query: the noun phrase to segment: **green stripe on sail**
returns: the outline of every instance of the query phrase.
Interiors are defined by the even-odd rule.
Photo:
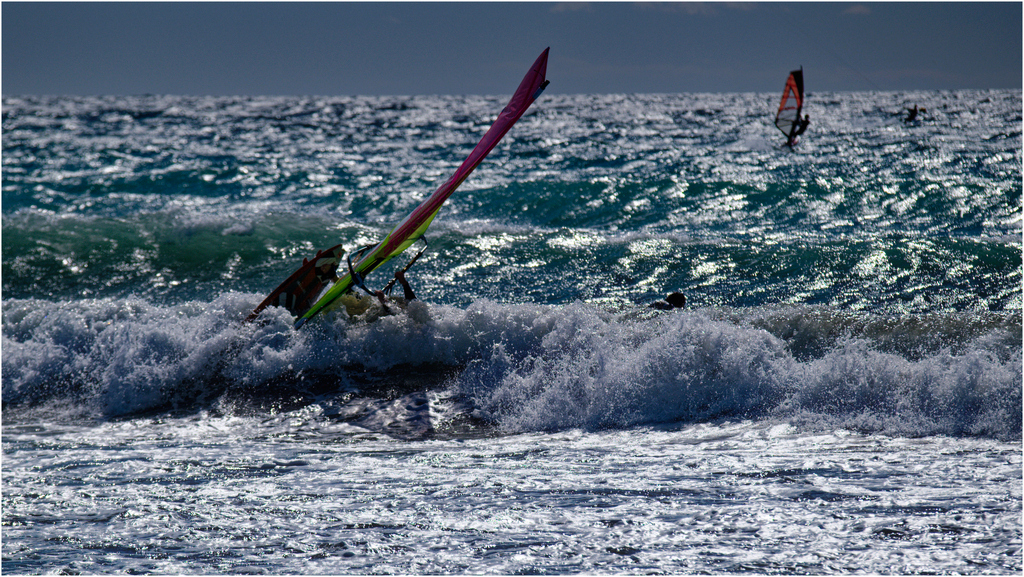
[[[440,209],[435,212],[420,225],[408,239],[400,244],[389,254],[385,256],[374,254],[367,255],[359,264],[353,267],[357,274],[364,276],[375,270],[397,255],[402,253],[418,240],[425,232]],[[315,306],[308,311],[302,318],[304,320],[312,317],[320,312],[333,309],[335,304],[339,302],[337,299],[354,286],[356,281],[347,273],[336,281],[331,287],[319,300]],[[380,244],[380,247],[386,245],[387,239]]]
[[[388,255],[387,260],[403,252],[420,239],[426,231],[434,218],[438,213],[440,209],[440,205],[437,210],[428,218],[403,242],[393,251]],[[386,260],[380,263],[383,264]]]

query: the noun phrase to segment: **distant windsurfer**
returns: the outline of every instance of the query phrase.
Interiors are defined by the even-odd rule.
[[[774,124],[787,138],[785,146],[792,148],[796,142],[796,137],[805,131],[809,122],[809,117],[800,118],[804,103],[803,71],[801,66],[800,70],[792,70],[787,78],[780,103],[774,119]]]
[[[658,310],[670,310],[682,308],[686,305],[686,296],[679,292],[674,292],[667,295],[665,299],[653,302],[648,307]]]
[[[920,108],[920,110],[916,104],[913,107],[908,109],[908,116],[904,120],[905,123],[909,123],[916,120],[919,112],[926,112],[925,108]]]
[[[793,122],[793,129],[788,138],[787,146],[792,147],[795,143],[796,137],[804,133],[809,125],[809,115],[805,114],[804,118]]]

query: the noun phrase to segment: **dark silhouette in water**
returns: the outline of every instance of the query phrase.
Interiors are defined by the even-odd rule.
[[[682,293],[674,292],[666,296],[665,300],[660,300],[650,304],[649,307],[659,310],[671,310],[685,307],[686,297]]]
[[[804,133],[809,125],[809,115],[805,114],[804,118],[793,123],[793,130],[789,136],[787,143],[787,146],[793,147],[796,137]]]

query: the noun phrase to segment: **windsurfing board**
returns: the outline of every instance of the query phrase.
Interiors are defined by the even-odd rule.
[[[261,311],[270,305],[284,307],[297,317],[307,312],[324,287],[337,278],[336,272],[344,252],[341,244],[318,252],[312,259],[303,259],[302,266],[266,297],[245,320],[249,322],[256,319]]]

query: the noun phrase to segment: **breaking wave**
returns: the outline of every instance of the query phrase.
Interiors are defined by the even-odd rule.
[[[482,299],[465,308],[417,303],[408,312],[370,322],[333,318],[294,332],[289,313],[269,308],[256,324],[241,324],[256,296],[230,292],[210,302],[160,306],[133,299],[95,299],[61,305],[35,300],[5,302],[3,317],[3,398],[5,419],[45,408],[64,411],[69,418],[105,419],[164,411],[279,411],[319,405],[327,416],[352,414],[352,403],[404,402],[419,406],[430,392],[436,421],[420,431],[443,430],[446,420],[460,420],[497,433],[550,430],[619,428],[664,423],[691,423],[730,419],[774,420],[813,430],[841,428],[903,436],[942,435],[1021,439],[1021,321],[1020,312],[890,317],[832,311],[818,307],[779,307],[747,309],[698,309],[661,313],[631,305],[614,309],[578,302],[565,306],[501,304]]]

